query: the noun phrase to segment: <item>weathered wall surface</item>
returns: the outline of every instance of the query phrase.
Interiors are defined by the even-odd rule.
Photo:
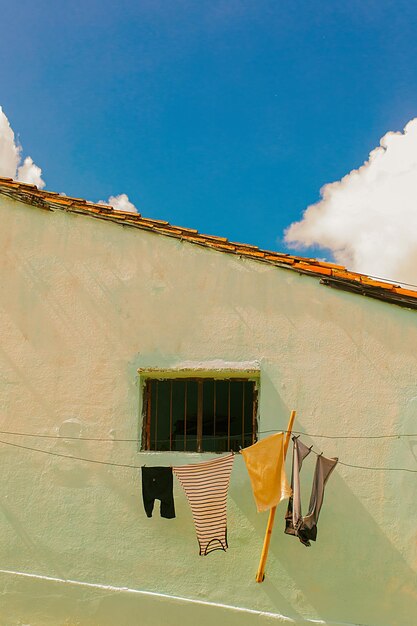
[[[176,367],[187,360],[203,365],[210,361],[260,361],[260,431],[286,427],[290,409],[297,409],[297,430],[328,435],[417,432],[417,312],[322,287],[316,279],[129,228],[62,212],[51,213],[0,199],[0,430],[140,440],[140,397],[137,370],[141,367]],[[8,625],[80,624],[84,625],[200,623],[289,623],[364,624],[368,626],[404,626],[416,623],[417,585],[416,475],[402,472],[363,471],[339,465],[329,482],[319,526],[318,542],[308,549],[282,532],[285,504],[279,507],[264,584],[254,581],[268,515],[257,515],[242,457],[235,460],[228,507],[229,551],[199,557],[190,510],[178,483],[175,487],[177,517],[173,520],[146,517],[142,507],[140,471],[67,460],[0,444],[2,476],[0,483],[0,623]],[[185,463],[211,456],[175,453],[140,453],[137,443],[101,442],[26,438],[2,434],[1,440],[66,454],[135,465]],[[403,439],[359,440],[305,438],[329,455],[354,464],[416,468],[417,442]],[[303,466],[304,480],[309,483],[314,461]],[[225,606],[243,607],[253,611],[238,616]],[[177,599],[156,598],[136,591],[152,592]]]

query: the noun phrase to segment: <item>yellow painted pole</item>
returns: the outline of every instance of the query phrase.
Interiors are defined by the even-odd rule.
[[[270,509],[269,517],[265,535],[263,547],[256,577],[256,582],[263,582],[265,575],[265,568],[267,560],[272,531],[277,507],[275,506]],[[292,410],[291,412],[284,444],[284,460],[285,460],[291,436],[293,425],[295,419],[296,411]]]

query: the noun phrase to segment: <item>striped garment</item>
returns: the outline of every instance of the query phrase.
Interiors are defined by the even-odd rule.
[[[172,468],[184,490],[191,507],[200,549],[200,555],[206,555],[215,550],[221,549],[225,551],[228,547],[227,540],[227,518],[226,513],[227,495],[234,458],[234,454],[230,454],[207,462],[176,467]]]

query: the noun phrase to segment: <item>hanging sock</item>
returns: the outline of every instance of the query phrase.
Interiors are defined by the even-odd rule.
[[[175,518],[175,511],[173,493],[173,476],[171,467],[142,467],[142,494],[145,511],[148,517],[152,517],[155,499],[160,500],[160,516],[169,519]]]
[[[309,448],[300,441],[298,437],[293,437],[293,450],[292,469],[291,486],[293,490],[293,495],[290,499],[285,519],[286,525],[284,533],[297,536],[302,544],[307,547],[311,546],[310,541],[316,541],[317,533],[317,525],[321,508],[323,503],[325,486],[330,475],[337,464],[338,458],[326,458],[322,454],[317,457],[310,500],[308,514],[304,517],[302,517],[300,487],[300,472],[304,459],[310,454],[312,446]]]
[[[226,513],[227,501],[227,495],[233,463],[234,455],[230,454],[226,456],[206,462],[175,467],[173,470],[184,490],[191,507],[200,549],[199,554],[205,556],[215,550],[221,549],[225,551],[228,547],[227,540],[227,517]]]
[[[260,441],[242,450],[241,453],[244,458],[247,467],[258,512],[266,510],[276,506],[282,500],[291,496],[291,490],[287,480],[285,471],[284,442],[284,433],[279,433],[271,435]]]

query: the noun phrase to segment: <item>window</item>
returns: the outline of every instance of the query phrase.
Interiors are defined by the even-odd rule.
[[[257,422],[257,386],[254,380],[235,378],[224,380],[205,378],[182,378],[166,379],[145,379],[144,392],[142,450],[168,451],[213,452],[238,451],[240,446],[244,447],[256,442]]]

